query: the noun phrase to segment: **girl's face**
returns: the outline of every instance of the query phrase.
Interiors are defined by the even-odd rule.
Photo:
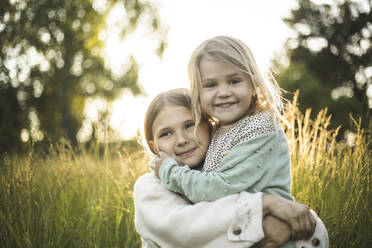
[[[252,97],[254,94],[254,90],[250,78],[245,74],[238,70],[230,63],[214,60],[210,58],[202,58],[200,62],[200,69],[202,81],[200,96],[201,106],[204,111],[209,115],[219,120],[222,126],[228,126],[249,115]]]
[[[164,107],[160,112],[155,119],[152,126],[152,131],[154,137],[150,144],[156,152],[162,151],[175,158],[178,163],[183,165],[187,165],[190,167],[194,167],[200,164],[205,158],[210,139],[210,134],[208,128],[207,123],[202,123],[199,125],[196,133],[197,137],[194,137],[194,120],[191,111],[185,107],[179,106],[170,106],[172,105]]]

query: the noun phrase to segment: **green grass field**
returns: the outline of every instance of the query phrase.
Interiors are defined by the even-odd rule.
[[[120,147],[105,146],[103,153],[96,149],[73,149],[63,140],[51,146],[48,153],[41,154],[31,148],[27,156],[5,155],[0,165],[0,248],[27,247],[140,247],[140,241],[135,229],[133,219],[133,186],[137,178],[148,170],[148,161],[142,149],[133,151]],[[292,127],[286,130],[292,156],[292,191],[296,200],[310,205],[318,214],[328,228],[331,248],[346,247],[371,248],[372,244],[372,213],[371,174],[372,156],[366,133],[356,123],[352,146],[335,140],[336,130],[327,130],[330,120],[325,111],[321,112],[315,120],[311,120],[309,111],[303,115],[299,112],[295,102],[287,106],[286,117]]]

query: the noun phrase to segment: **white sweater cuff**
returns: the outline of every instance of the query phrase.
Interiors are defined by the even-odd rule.
[[[248,241],[254,243],[258,242],[264,238],[264,234],[262,224],[263,217],[262,214],[262,194],[261,192],[253,194],[245,192],[241,192],[238,201],[237,201],[239,205],[236,212],[232,222],[227,232],[228,239],[231,241]]]

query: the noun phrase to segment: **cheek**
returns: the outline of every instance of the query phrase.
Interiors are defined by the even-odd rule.
[[[211,103],[210,102],[209,98],[205,96],[203,97],[202,95],[200,100],[201,108],[205,110],[210,108]]]
[[[250,99],[252,99],[252,97],[255,93],[255,91],[253,87],[254,86],[249,85],[246,90],[247,93],[246,94],[250,96]]]
[[[204,103],[209,101],[210,97],[210,92],[202,91],[200,95],[200,99],[201,103]]]
[[[153,151],[156,155],[158,153],[159,149],[159,145],[158,141],[154,140],[154,142],[153,140],[151,144],[152,146]]]
[[[209,144],[210,140],[210,136],[209,132],[208,127],[206,124],[204,124],[198,127],[197,133],[198,141],[202,150],[205,151],[208,149]]]
[[[160,151],[162,151],[166,153],[170,153],[169,145],[169,141],[167,140],[158,140],[154,142],[154,149],[155,147],[157,154]]]
[[[167,143],[166,143],[161,147],[161,151],[162,151],[168,154],[172,154],[172,150],[173,146],[171,144]]]

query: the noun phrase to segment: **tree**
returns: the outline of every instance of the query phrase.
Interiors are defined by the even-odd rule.
[[[351,127],[347,123],[348,113],[352,113],[355,117],[361,116],[364,120],[364,124],[367,125],[371,112],[372,96],[367,96],[367,89],[372,86],[372,46],[371,42],[372,30],[371,0],[354,1],[350,0],[343,0],[333,1],[329,4],[316,4],[309,0],[298,0],[299,7],[291,11],[291,17],[284,19],[297,36],[288,40],[286,46],[290,65],[280,73],[278,80],[283,87],[290,90],[300,88],[300,102],[303,108],[313,107],[315,112],[327,106],[333,117],[333,124],[337,125],[344,124],[344,128]]]
[[[26,140],[29,135],[33,141],[42,140],[46,134],[52,140],[58,137],[65,136],[73,143],[77,143],[76,134],[82,124],[84,103],[87,97],[99,96],[108,99],[113,99],[125,88],[129,88],[134,95],[141,92],[137,79],[138,68],[136,62],[133,58],[129,58],[127,71],[120,75],[115,75],[106,67],[102,55],[102,50],[104,42],[100,37],[100,32],[106,29],[106,18],[114,6],[121,3],[124,7],[122,15],[126,15],[126,22],[120,26],[123,40],[140,25],[149,27],[159,43],[158,55],[162,53],[166,45],[165,40],[166,36],[165,27],[161,24],[157,10],[149,1],[129,0],[108,0],[104,1],[94,0],[10,0],[1,2],[0,9],[0,105],[0,147],[2,151],[21,146],[20,135]],[[148,21],[141,24],[142,20]]]

